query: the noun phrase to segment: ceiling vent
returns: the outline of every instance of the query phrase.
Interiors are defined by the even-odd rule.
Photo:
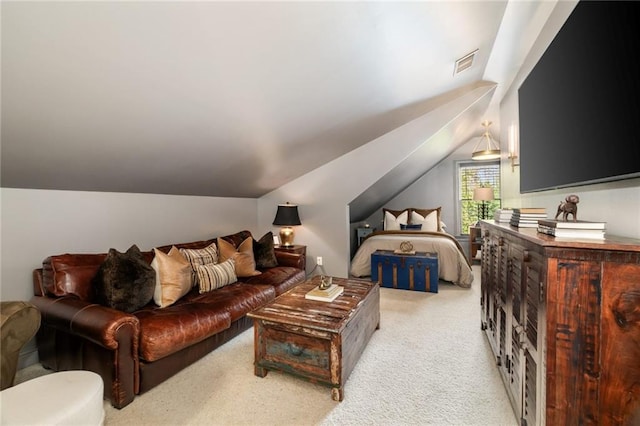
[[[454,76],[467,69],[471,67],[473,64],[475,56],[478,51],[478,48],[459,59],[455,63],[454,72]]]

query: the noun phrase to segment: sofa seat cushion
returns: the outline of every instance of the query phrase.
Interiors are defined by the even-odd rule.
[[[221,310],[229,312],[231,316],[231,321],[233,322],[243,317],[248,313],[272,301],[276,296],[275,290],[272,286],[258,285],[248,285],[238,282],[209,292],[201,294],[193,298],[193,302],[204,303],[213,310]]]
[[[304,282],[306,277],[305,271],[297,268],[284,266],[279,266],[262,270],[262,274],[254,277],[244,278],[241,280],[243,283],[255,285],[268,285],[273,287],[277,296],[287,291],[300,283]]]
[[[140,322],[140,331],[139,354],[140,358],[148,362],[155,361],[203,340],[210,336],[229,328],[231,323],[231,315],[226,310],[213,307],[206,303],[190,302],[186,303],[182,302],[191,295],[197,294],[197,290],[191,292],[175,304],[164,308],[155,307],[151,304],[142,310],[135,312]]]

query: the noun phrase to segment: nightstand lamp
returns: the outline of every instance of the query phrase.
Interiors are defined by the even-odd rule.
[[[282,226],[282,227],[279,233],[280,239],[280,244],[284,246],[293,246],[294,232],[292,226],[301,225],[301,223],[298,212],[298,206],[288,202],[285,204],[279,204],[277,210],[276,216],[273,222],[273,225]]]

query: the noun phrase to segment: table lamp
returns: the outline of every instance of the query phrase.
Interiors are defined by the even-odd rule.
[[[494,199],[494,193],[493,188],[489,187],[479,187],[474,189],[473,194],[473,201],[481,201],[481,210],[482,214],[480,216],[480,211],[478,213],[478,219],[486,219],[487,213],[487,208],[486,201],[490,201]],[[480,206],[478,205],[479,209],[480,210]]]
[[[280,239],[280,244],[284,246],[293,246],[294,232],[292,226],[301,225],[301,223],[298,212],[298,206],[288,202],[285,204],[279,204],[277,210],[273,225],[282,226],[282,227],[279,233]]]

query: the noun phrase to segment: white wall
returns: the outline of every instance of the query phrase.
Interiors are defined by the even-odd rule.
[[[459,235],[461,232],[458,225],[456,176],[457,172],[456,161],[470,160],[472,151],[477,140],[473,138],[426,173],[410,186],[387,203],[384,208],[399,210],[411,207],[420,208],[428,208],[441,207],[441,219],[447,227],[446,231],[453,235]],[[381,231],[382,228],[382,207],[364,221]]]
[[[473,106],[476,102],[493,89],[493,85],[478,88],[408,123],[341,157],[310,172],[259,199],[258,221],[261,232],[267,229],[273,229],[271,225],[275,214],[277,204],[288,201],[299,205],[299,210],[302,226],[297,227],[295,243],[307,245],[307,271],[314,266],[316,256],[323,256],[325,270],[332,275],[342,277],[348,276],[351,249],[350,245],[352,229],[349,223],[349,203],[413,152],[431,142],[431,138],[456,117]]]
[[[581,220],[607,221],[607,233],[635,238],[640,238],[640,179],[636,179],[527,194],[521,194],[519,190],[520,178],[518,166],[513,172],[508,157],[508,132],[511,125],[518,125],[518,108],[517,89],[539,59],[575,6],[577,2],[568,1],[557,3],[547,22],[526,58],[518,74],[500,102],[499,135],[493,135],[500,141],[502,154],[501,171],[502,205],[513,207],[545,207],[550,217],[554,217],[558,204],[569,194],[579,194],[578,216]],[[393,209],[399,209],[407,207],[435,207],[442,205],[443,220],[447,223],[449,232],[455,234],[461,231],[456,229],[455,202],[456,193],[455,182],[455,160],[470,159],[473,146],[469,142],[448,157],[383,207]],[[380,229],[381,209],[365,221]]]
[[[500,137],[502,154],[501,179],[503,205],[515,207],[545,207],[551,217],[555,216],[558,205],[568,194],[576,194],[580,196],[580,202],[578,206],[578,218],[584,220],[603,221],[607,222],[607,233],[636,238],[640,238],[640,178],[610,183],[590,185],[524,194],[519,191],[520,181],[519,166],[512,171],[508,155],[508,132],[511,125],[518,126],[518,88],[535,65],[568,17],[575,6],[575,2],[558,2],[550,17],[530,51],[513,83],[503,98],[500,106],[501,116]],[[612,153],[609,155],[624,155],[624,153]]]
[[[41,266],[44,259],[51,255],[67,253],[96,253],[107,252],[112,247],[123,252],[135,243],[142,250],[150,250],[155,246],[207,239],[247,229],[253,232],[256,227],[257,199],[247,199],[116,193],[18,189],[0,188],[1,215],[0,260],[0,301],[19,300],[28,301],[33,295],[32,270]],[[20,352],[19,369],[37,362],[36,344],[33,338]]]
[[[44,259],[50,255],[68,253],[96,253],[106,252],[112,247],[123,252],[135,243],[142,250],[149,250],[156,246],[211,238],[246,229],[253,232],[256,227],[257,199],[246,199],[139,194],[43,190],[1,188],[1,209],[0,300],[29,300],[33,295],[32,270],[41,266]]]

